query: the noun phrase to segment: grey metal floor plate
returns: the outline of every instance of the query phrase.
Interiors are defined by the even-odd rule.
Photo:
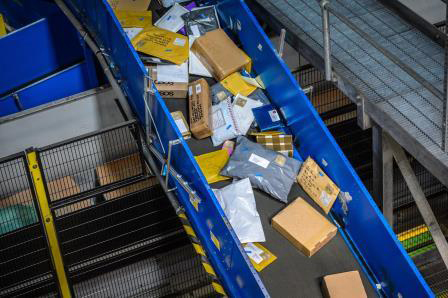
[[[384,113],[379,118],[387,117],[390,126],[399,125],[399,131],[403,133],[402,145],[415,156],[420,154],[412,148],[406,148],[403,139],[408,139],[408,144],[418,143],[426,152],[430,162],[421,161],[430,171],[434,164],[440,169],[435,175],[446,185],[448,181],[441,173],[448,171],[448,154],[441,151],[442,137],[442,99],[437,97],[410,75],[399,65],[375,48],[367,39],[351,29],[334,15],[330,14],[332,55],[334,71],[344,80],[349,83],[375,107],[375,113]],[[382,5],[378,0],[332,0],[330,6],[341,14],[348,18],[378,44],[397,57],[402,63],[416,72],[443,94],[443,48]],[[307,44],[316,55],[323,57],[323,45],[321,12],[318,1],[304,0],[255,0],[265,11],[299,40]],[[392,135],[398,135],[396,127],[386,127],[386,123],[379,123],[386,131],[390,130]]]

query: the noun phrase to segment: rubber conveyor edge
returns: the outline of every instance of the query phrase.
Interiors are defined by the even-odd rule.
[[[337,144],[282,60],[278,57],[269,40],[244,2],[237,0],[220,0],[217,6],[222,26],[232,36],[239,39],[242,47],[253,60],[254,69],[261,76],[271,100],[281,112],[285,122],[294,136],[295,145],[303,157],[312,156],[326,172],[351,198],[347,203],[347,208],[345,212],[338,200],[332,210],[332,214],[349,246],[364,267],[379,295],[391,297],[433,297],[431,291],[377,208],[374,202]],[[137,54],[125,35],[106,0],[64,0],[70,9],[83,24],[105,55],[111,71],[118,82],[130,105],[149,134],[155,136],[153,144],[162,155],[167,158],[170,140],[181,140],[171,147],[171,165],[188,183],[200,200],[197,210],[190,200],[190,196],[175,178],[169,177],[169,187],[176,187],[175,191],[207,253],[212,264],[228,294],[233,297],[257,297],[269,295],[249,262],[210,188],[206,182],[189,148],[182,138],[164,102],[156,90],[153,95],[144,89],[147,73]]]

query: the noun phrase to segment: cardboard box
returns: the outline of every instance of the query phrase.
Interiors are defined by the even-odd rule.
[[[113,10],[114,9],[124,10],[133,11],[144,11],[148,10],[149,5],[151,2],[151,0],[108,0],[109,3]]]
[[[161,82],[157,80],[157,68],[154,66],[147,66],[148,71],[158,91],[162,98],[174,98],[185,99],[187,96],[188,87],[188,83],[170,82]]]
[[[212,131],[210,122],[211,96],[208,84],[205,79],[201,79],[189,84],[189,115],[190,129],[194,137],[198,139],[202,139],[208,137],[212,135]]]
[[[48,182],[47,186],[49,194],[49,199],[52,201],[56,201],[79,193],[80,189],[79,187],[71,176],[67,176],[59,179],[53,180]],[[32,198],[32,194],[31,190],[27,189],[17,193],[4,199],[0,199],[0,208],[4,208],[10,206],[19,204],[23,205],[27,205],[31,206],[33,203]],[[64,215],[93,205],[92,199],[88,199],[60,208],[55,211],[56,216]]]
[[[141,166],[140,155],[136,153],[132,155],[108,162],[97,167],[96,171],[100,185],[105,185],[135,176],[141,173],[142,168]],[[104,194],[105,199],[109,200],[124,196],[124,195],[150,187],[157,184],[156,178],[154,177],[149,178],[149,179],[132,184]]]
[[[314,160],[310,157],[308,157],[302,166],[298,176],[297,181],[306,193],[328,214],[336,199],[338,195],[340,190],[338,186],[328,177]]]
[[[256,135],[256,142],[271,150],[284,154],[290,157],[294,156],[293,155],[293,146],[292,135],[269,135],[265,134],[267,135]]]
[[[361,279],[360,275],[358,271],[352,271],[336,274],[328,275],[323,278],[322,287],[322,292],[324,297],[331,298],[367,298],[367,295]]]
[[[305,201],[299,197],[272,218],[272,227],[286,238],[297,248],[308,257],[310,257],[331,240],[337,234],[337,228],[328,220]]]
[[[174,111],[176,112],[172,112],[171,114],[174,120],[184,139],[186,140],[191,138],[191,132],[190,132],[188,124],[183,115],[181,111]]]
[[[219,29],[208,32],[195,40],[191,48],[191,50],[213,76],[219,81],[224,79],[231,74],[240,70],[251,63],[250,59],[242,50],[238,48],[222,29]]]

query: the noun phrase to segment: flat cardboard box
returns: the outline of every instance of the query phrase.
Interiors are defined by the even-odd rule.
[[[190,132],[188,124],[182,112],[180,111],[176,111],[171,113],[172,116],[182,135],[185,140],[187,140],[191,138],[191,132]]]
[[[210,122],[211,96],[208,84],[205,79],[200,79],[189,84],[189,115],[190,129],[194,137],[198,139],[202,139],[208,137],[212,135],[212,131]]]
[[[141,165],[140,156],[138,153],[108,162],[97,167],[96,170],[100,186],[105,185],[135,176],[141,173],[142,168]],[[146,180],[135,183],[104,194],[105,200],[111,200],[125,195],[134,192],[150,187],[157,184],[155,176]]]
[[[324,297],[331,298],[367,298],[367,295],[361,279],[360,275],[358,271],[352,271],[324,276],[322,284],[322,293]]]
[[[224,79],[231,74],[240,70],[252,62],[250,59],[242,50],[238,48],[222,29],[218,29],[208,32],[204,35],[196,39],[192,45],[191,50],[202,63],[209,72],[219,81]]]
[[[299,197],[272,218],[272,227],[287,239],[306,256],[310,257],[331,240],[337,234],[337,228],[328,220],[305,201]]]
[[[328,177],[314,160],[310,157],[308,157],[302,166],[298,176],[297,177],[297,181],[306,193],[323,209],[327,215],[336,200],[340,190],[338,186]]]
[[[113,10],[114,9],[124,10],[131,11],[144,11],[148,10],[149,5],[151,2],[151,0],[108,0],[109,3]]]
[[[188,83],[170,82],[161,82],[157,80],[157,68],[154,66],[147,66],[148,71],[158,91],[162,98],[172,98],[185,99],[187,96],[188,87]]]
[[[71,176],[67,176],[55,180],[49,181],[47,185],[50,200],[54,201],[74,195],[79,193],[80,189],[79,187]],[[0,208],[4,208],[10,206],[18,204],[27,205],[32,205],[32,193],[30,189],[26,189],[11,196],[0,200]],[[92,199],[86,199],[86,200],[60,208],[55,211],[56,216],[64,215],[93,205]]]

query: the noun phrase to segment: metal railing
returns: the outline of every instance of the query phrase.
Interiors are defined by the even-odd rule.
[[[202,258],[191,245],[188,235],[184,230],[185,220],[176,213],[162,188],[151,173],[143,155],[141,131],[134,120],[55,144],[16,155],[0,161],[0,296],[36,297],[41,296],[84,297],[185,296],[215,296],[214,279],[202,266]]]
[[[31,176],[27,168],[27,162],[25,153],[21,153],[0,160],[0,297],[35,297],[43,295],[50,297],[56,297],[58,292],[58,285],[52,263],[49,247],[47,243],[35,193],[32,184]]]
[[[442,92],[410,66],[405,63],[396,55],[381,45],[372,37],[357,26],[348,18],[340,13],[331,6],[330,0],[319,0],[322,13],[322,25],[325,67],[325,76],[328,81],[333,80],[333,74],[331,58],[331,50],[330,13],[340,20],[342,22],[349,28],[361,36],[371,45],[391,61],[396,64],[423,87],[425,88],[437,98],[441,99],[443,104],[442,113],[442,139],[440,147],[444,152],[448,152],[448,145],[447,141],[448,133],[448,64],[448,43],[445,43],[445,50],[444,83],[444,91]],[[448,22],[448,5],[447,3],[446,16]]]

